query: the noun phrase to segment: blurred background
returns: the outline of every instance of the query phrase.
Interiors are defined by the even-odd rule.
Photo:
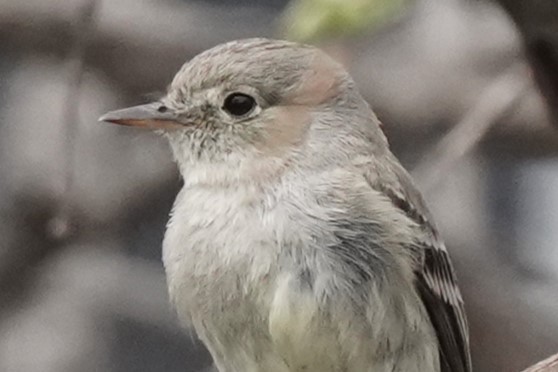
[[[258,36],[289,38],[318,45],[344,63],[383,122],[394,151],[414,176],[430,205],[455,263],[469,316],[475,371],[519,371],[558,350],[558,125],[558,4],[553,0],[522,1],[518,0],[196,0],[0,0],[0,372],[54,372],[203,371],[210,363],[208,355],[192,334],[181,331],[168,303],[161,259],[161,242],[168,213],[181,183],[165,141],[151,133],[96,122],[98,117],[108,110],[149,101],[162,93],[181,64],[203,50],[230,39]]]

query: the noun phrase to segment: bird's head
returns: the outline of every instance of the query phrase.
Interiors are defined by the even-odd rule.
[[[100,120],[119,124],[157,129],[169,139],[176,159],[182,169],[188,168],[188,164],[225,162],[229,158],[239,159],[255,157],[262,159],[266,157],[283,158],[289,153],[306,144],[306,136],[317,114],[333,114],[337,111],[350,111],[354,105],[348,93],[354,90],[352,80],[342,67],[324,53],[313,47],[285,41],[262,39],[247,39],[223,44],[201,53],[183,66],[173,80],[166,95],[157,102],[110,112],[103,116]]]

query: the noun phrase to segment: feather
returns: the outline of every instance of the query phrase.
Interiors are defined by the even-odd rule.
[[[468,326],[461,294],[457,284],[456,276],[447,251],[443,243],[439,238],[429,213],[420,194],[413,185],[407,172],[396,162],[387,162],[392,165],[390,172],[392,176],[392,183],[378,182],[379,177],[372,173],[367,173],[367,179],[373,188],[380,191],[391,200],[392,204],[420,227],[424,233],[421,240],[417,242],[420,254],[420,261],[415,273],[415,285],[430,319],[437,336],[439,344],[440,372],[470,372],[472,368],[469,346]],[[390,178],[383,174],[383,179]]]

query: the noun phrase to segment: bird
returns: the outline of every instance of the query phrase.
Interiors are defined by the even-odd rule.
[[[151,103],[112,111],[101,117],[100,121],[151,129],[167,138],[183,182],[172,209],[163,242],[163,258],[170,300],[182,325],[192,328],[209,351],[219,372],[468,372],[472,371],[467,320],[454,268],[424,201],[409,175],[391,151],[379,121],[344,67],[318,48],[295,42],[262,38],[253,38],[226,42],[203,52],[181,66],[163,98]]]

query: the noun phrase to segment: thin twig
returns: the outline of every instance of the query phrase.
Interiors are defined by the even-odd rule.
[[[518,64],[509,68],[498,77],[481,93],[474,106],[465,114],[463,118],[446,136],[442,138],[433,150],[425,156],[423,160],[413,169],[413,174],[418,183],[424,191],[432,190],[439,182],[444,174],[475,147],[486,134],[490,128],[512,108],[524,95],[530,83],[524,64]]]
[[[73,27],[75,36],[68,60],[69,81],[66,98],[64,102],[63,117],[64,136],[65,138],[63,163],[61,167],[64,177],[63,183],[59,197],[60,203],[58,211],[49,223],[48,231],[54,238],[59,239],[65,238],[70,234],[71,222],[71,199],[70,195],[73,188],[75,176],[76,145],[79,126],[79,107],[81,86],[85,68],[84,57],[95,26],[95,19],[99,6],[97,0],[86,0],[79,12],[79,16]]]

